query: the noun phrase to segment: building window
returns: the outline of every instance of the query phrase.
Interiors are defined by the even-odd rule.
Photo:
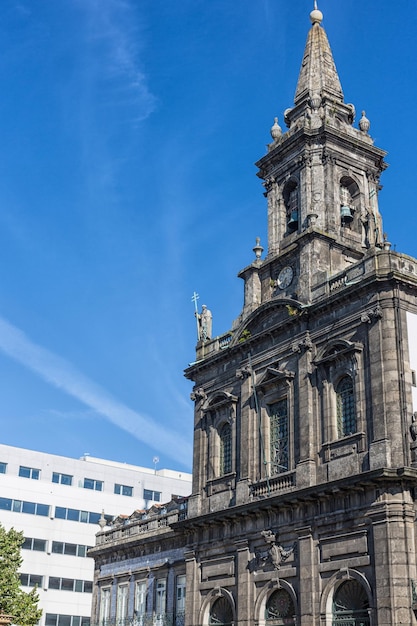
[[[55,509],[55,517],[59,519],[65,519],[69,521],[73,521],[85,523],[98,524],[98,522],[101,517],[100,513],[84,511],[80,510],[61,507],[56,506]],[[104,518],[108,521],[112,521],[113,517],[105,514]]]
[[[271,622],[274,624],[285,624],[290,626],[295,624],[295,613],[294,604],[292,599],[286,590],[282,589],[274,591],[268,600],[266,605],[265,618],[267,623]]]
[[[100,626],[105,626],[110,621],[111,601],[111,589],[109,587],[100,589],[100,609],[99,618]]]
[[[89,478],[84,478],[83,488],[94,490],[101,491],[103,490],[103,481]]]
[[[296,231],[298,229],[299,217],[299,205],[298,190],[297,181],[291,180],[286,186],[283,193],[286,212],[286,216],[287,226],[289,233]]]
[[[24,466],[20,466],[19,469],[19,476],[36,480],[39,480],[40,474],[40,470],[38,469],[33,468]]]
[[[72,579],[56,577],[49,576],[49,589],[52,589],[64,591],[79,592],[88,593],[92,593],[92,581],[88,581],[76,579]]]
[[[126,622],[128,610],[128,584],[120,584],[117,589],[116,617],[116,624],[119,626],[123,626]]]
[[[160,502],[161,500],[161,492],[148,489],[144,489],[143,496],[145,500],[155,501],[156,502]]]
[[[412,386],[416,387],[417,385],[417,381],[416,372],[415,370],[411,370],[412,382]],[[5,472],[6,471],[2,472],[5,473]],[[0,466],[1,468],[1,463]]]
[[[72,485],[72,482],[73,476],[61,473],[55,472],[53,472],[52,477],[52,482],[55,483],[66,485]]]
[[[155,607],[155,611],[158,617],[165,614],[166,608],[166,579],[164,578],[162,579],[157,579],[156,584]]]
[[[222,427],[220,431],[220,475],[224,475],[232,471],[232,430],[230,424],[226,422]]]
[[[353,382],[351,376],[344,376],[340,381],[336,388],[337,418],[337,426],[338,436],[341,437],[349,435],[356,432],[357,428],[356,421],[356,416],[354,390]]]
[[[33,587],[41,587],[42,585],[43,577],[40,575],[31,574],[27,574],[21,573],[20,576],[20,581],[22,586]]]
[[[369,614],[368,610],[369,606],[368,598],[365,589],[355,580],[349,580],[342,583],[337,590],[334,596],[333,605],[333,624],[351,624],[354,626],[369,626],[370,622]]]
[[[17,500],[13,500],[9,498],[0,498],[0,510],[6,510],[21,513],[25,513],[37,515],[46,517],[49,516],[49,505],[24,501]]]
[[[34,538],[24,538],[24,541],[22,545],[22,549],[26,549],[36,551],[46,551],[46,540]]]
[[[70,556],[86,557],[89,546],[84,545],[80,544],[75,544],[71,543],[52,541],[52,553],[57,554],[62,554]]]
[[[210,626],[232,626],[233,621],[233,613],[232,608],[228,600],[224,597],[219,597],[214,603],[211,608],[209,622]]]
[[[90,616],[78,616],[59,614],[54,614],[46,613],[45,618],[45,626],[90,626]]]
[[[115,484],[114,487],[114,493],[117,494],[127,496],[133,496],[133,487],[131,486],[123,485],[119,484]]]
[[[176,626],[183,626],[185,618],[185,609],[186,587],[186,575],[177,576],[176,583]]]
[[[289,470],[289,441],[288,420],[287,399],[285,398],[269,406],[270,426],[270,453],[271,475],[275,475]]]
[[[7,464],[8,463],[0,462],[0,473],[1,473],[5,474],[7,470]]]
[[[135,589],[135,593],[134,606],[135,616],[138,626],[142,626],[144,620],[144,616],[146,612],[146,590],[147,586],[146,581],[140,581],[136,583]]]

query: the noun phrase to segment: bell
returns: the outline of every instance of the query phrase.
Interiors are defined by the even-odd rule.
[[[350,207],[346,206],[342,206],[340,211],[342,224],[343,223],[348,223],[352,221],[353,219],[352,211],[351,211]]]
[[[289,230],[293,231],[297,229],[298,227],[298,212],[296,209],[295,211],[291,211],[290,216],[290,218],[287,225]]]

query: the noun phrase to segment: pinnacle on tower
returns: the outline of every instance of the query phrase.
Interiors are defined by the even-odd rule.
[[[323,14],[317,7],[317,2],[315,2],[315,7],[310,16],[312,26],[309,32],[307,40],[295,95],[294,104],[297,106],[310,99],[319,95],[323,98],[327,97],[328,99],[343,102],[343,93],[331,50],[326,34],[321,25]]]

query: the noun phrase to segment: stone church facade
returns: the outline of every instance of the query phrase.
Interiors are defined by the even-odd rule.
[[[417,455],[417,261],[412,257],[392,251],[384,233],[377,203],[385,152],[374,145],[365,113],[354,128],[355,108],[346,103],[318,8],[313,11],[293,106],[284,113],[285,133],[275,119],[267,154],[257,162],[268,205],[268,247],[265,257],[257,239],[253,262],[239,273],[244,282],[244,308],[230,331],[215,339],[204,333],[197,346],[196,360],[185,372],[194,383],[192,398],[195,404],[193,486],[188,502],[170,503],[171,511],[138,512],[99,533],[96,547],[90,551],[96,562],[93,621],[104,626],[115,621],[158,624],[266,626],[387,626],[417,623],[416,515]],[[119,588],[126,586],[123,613]],[[157,589],[158,584],[164,588],[163,601]]]

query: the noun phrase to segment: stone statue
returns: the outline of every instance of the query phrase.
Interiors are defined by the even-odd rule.
[[[199,323],[199,339],[203,341],[211,340],[212,336],[212,312],[208,309],[206,305],[202,305],[202,309],[201,314],[197,314]]]

